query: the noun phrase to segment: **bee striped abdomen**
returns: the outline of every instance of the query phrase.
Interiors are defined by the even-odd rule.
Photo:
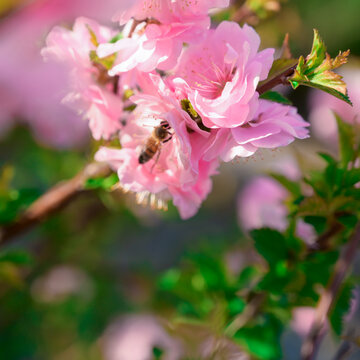
[[[154,138],[149,138],[146,145],[141,152],[138,160],[140,164],[143,164],[147,162],[152,159],[158,150],[159,146],[159,142],[153,139]]]
[[[141,151],[138,160],[139,164],[144,164],[153,158],[155,154],[159,151],[158,158],[160,154],[161,145],[172,139],[172,135],[169,131],[170,127],[166,121],[162,121],[159,126],[155,127],[151,135],[147,140],[145,145]]]

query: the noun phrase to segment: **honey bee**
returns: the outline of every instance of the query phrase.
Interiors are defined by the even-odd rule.
[[[139,164],[144,164],[151,160],[157,152],[159,158],[160,153],[160,149],[161,145],[171,140],[173,135],[169,130],[170,126],[167,121],[162,121],[159,126],[155,127],[151,135],[147,140],[143,148],[140,153],[138,160]]]

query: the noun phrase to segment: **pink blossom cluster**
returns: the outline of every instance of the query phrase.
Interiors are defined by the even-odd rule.
[[[18,122],[29,127],[35,136],[36,140],[46,145],[59,148],[83,146],[89,139],[89,130],[87,125],[76,112],[61,104],[61,99],[65,96],[68,70],[63,64],[52,62],[45,63],[40,53],[45,41],[46,36],[53,26],[60,23],[69,27],[79,15],[91,16],[98,20],[105,21],[109,18],[116,8],[120,7],[125,10],[132,2],[132,0],[109,0],[102,2],[95,0],[33,0],[19,2],[17,9],[1,18],[0,25],[0,56],[1,60],[0,75],[0,136],[2,136]]]
[[[171,199],[184,219],[194,215],[211,190],[212,185],[211,176],[217,173],[220,161],[230,161],[238,156],[243,157],[251,156],[260,148],[274,148],[287,145],[295,139],[308,137],[307,123],[299,116],[293,107],[260,99],[257,90],[259,82],[266,79],[273,62],[274,49],[259,50],[260,38],[254,29],[246,25],[240,27],[237,23],[224,21],[215,28],[210,27],[209,9],[229,6],[229,0],[138,0],[126,11],[116,15],[114,19],[124,26],[120,32],[115,32],[84,18],[78,19],[72,30],[57,27],[49,34],[43,54],[48,59],[54,59],[67,64],[69,71],[69,90],[63,101],[77,109],[88,121],[94,138],[108,140],[119,138],[121,147],[101,147],[95,156],[96,160],[106,162],[117,172],[120,185],[124,190],[137,193],[137,201],[150,203],[152,207],[165,208]]]

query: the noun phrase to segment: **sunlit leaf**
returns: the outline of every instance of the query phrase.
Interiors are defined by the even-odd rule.
[[[326,53],[326,47],[324,43],[321,39],[317,30],[314,30],[314,38],[311,53],[305,58],[301,55],[297,66],[293,75],[289,80],[295,90],[300,85],[304,85],[316,88],[324,91],[350,104],[352,104],[347,94],[347,90],[345,82],[342,80],[342,76],[332,71],[346,63],[350,51],[340,52],[338,56],[334,59],[331,59],[330,55]]]

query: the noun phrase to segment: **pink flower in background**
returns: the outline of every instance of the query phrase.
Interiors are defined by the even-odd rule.
[[[336,146],[337,142],[337,126],[335,117],[333,112],[336,112],[345,121],[349,123],[360,123],[360,68],[346,68],[341,72],[347,85],[349,96],[353,103],[353,107],[343,101],[323,92],[317,91],[312,91],[310,99],[311,110],[309,118],[311,124],[311,128],[315,136],[332,147]]]
[[[105,2],[99,2],[95,0],[35,0],[28,5],[15,12],[0,22],[0,54],[2,61],[0,72],[0,93],[6,93],[7,99],[5,104],[4,97],[0,99],[1,124],[0,132],[11,127],[17,118],[31,127],[39,141],[52,146],[61,147],[78,146],[83,144],[88,138],[88,126],[76,113],[61,104],[61,99],[65,95],[64,90],[67,85],[67,68],[61,64],[45,63],[40,54],[46,35],[53,25],[60,23],[72,23],[75,17],[80,15],[91,16],[97,19],[106,20],[120,7],[124,9],[132,2],[124,0],[120,2],[116,0],[109,0]]]
[[[234,128],[243,124],[252,119],[258,107],[258,96],[256,89],[259,81],[266,78],[273,61],[274,49],[268,49],[258,53],[260,38],[253,28],[246,25],[242,28],[235,22],[222,22],[216,29],[208,31],[205,41],[198,45],[191,46],[185,52],[175,73],[176,81],[183,84],[185,94],[202,118],[204,125],[210,128]]]
[[[244,230],[247,231],[258,228],[267,227],[273,228],[281,231],[285,230],[288,224],[286,217],[288,212],[286,207],[283,202],[288,195],[287,191],[273,179],[265,177],[257,177],[250,182],[247,186],[245,186],[238,200],[238,213],[240,222]]]
[[[294,309],[293,314],[293,318],[290,325],[292,329],[302,337],[306,337],[309,333],[315,319],[316,309],[311,307],[299,307]]]
[[[98,56],[105,57],[117,52],[117,58],[115,66],[111,70],[109,74],[113,75],[128,71],[136,67],[139,71],[150,72],[157,68],[164,70],[170,70],[176,65],[184,43],[193,43],[203,38],[204,32],[210,25],[210,20],[208,13],[210,8],[221,6],[228,6],[229,0],[205,1],[182,0],[178,1],[164,0],[142,0],[136,2],[134,6],[125,12],[115,16],[115,20],[119,20],[121,25],[127,23],[124,32],[125,38],[119,40],[115,43],[101,45],[98,50]]]
[[[149,315],[135,315],[121,318],[109,326],[105,332],[101,340],[102,351],[104,355],[104,360],[143,360],[153,358],[153,349],[156,347],[162,350],[163,354],[162,358],[165,360],[176,360],[181,358],[182,352],[181,344],[175,339],[165,332],[156,317]]]
[[[238,197],[237,203],[238,207],[238,217],[239,223],[243,229],[247,232],[251,230],[266,227],[272,228],[283,232],[288,226],[288,218],[287,220],[288,211],[285,202],[289,195],[288,191],[279,183],[275,180],[269,177],[259,176],[251,180],[242,190]],[[314,229],[311,225],[306,223],[301,219],[299,219],[296,226],[296,233],[298,237],[304,240],[308,244],[312,244],[316,237]],[[294,168],[294,164],[290,163],[284,163],[282,169],[282,173],[294,181],[298,180],[298,175]]]
[[[70,74],[68,95],[62,101],[70,106],[89,120],[89,124],[94,138],[98,140],[102,137],[108,139],[121,128],[121,121],[123,110],[123,105],[120,96],[113,94],[114,78],[109,78],[108,81],[101,86],[101,80],[102,73],[106,73],[106,69],[99,69],[95,67],[90,58],[91,51],[95,52],[97,44],[93,42],[101,43],[109,41],[115,35],[113,31],[108,28],[100,26],[95,22],[86,18],[78,18],[75,23],[72,31],[62,27],[55,27],[48,36],[46,42],[46,47],[42,50],[42,54],[46,60],[54,60],[65,64],[68,68]],[[95,34],[96,40],[92,39]]]

